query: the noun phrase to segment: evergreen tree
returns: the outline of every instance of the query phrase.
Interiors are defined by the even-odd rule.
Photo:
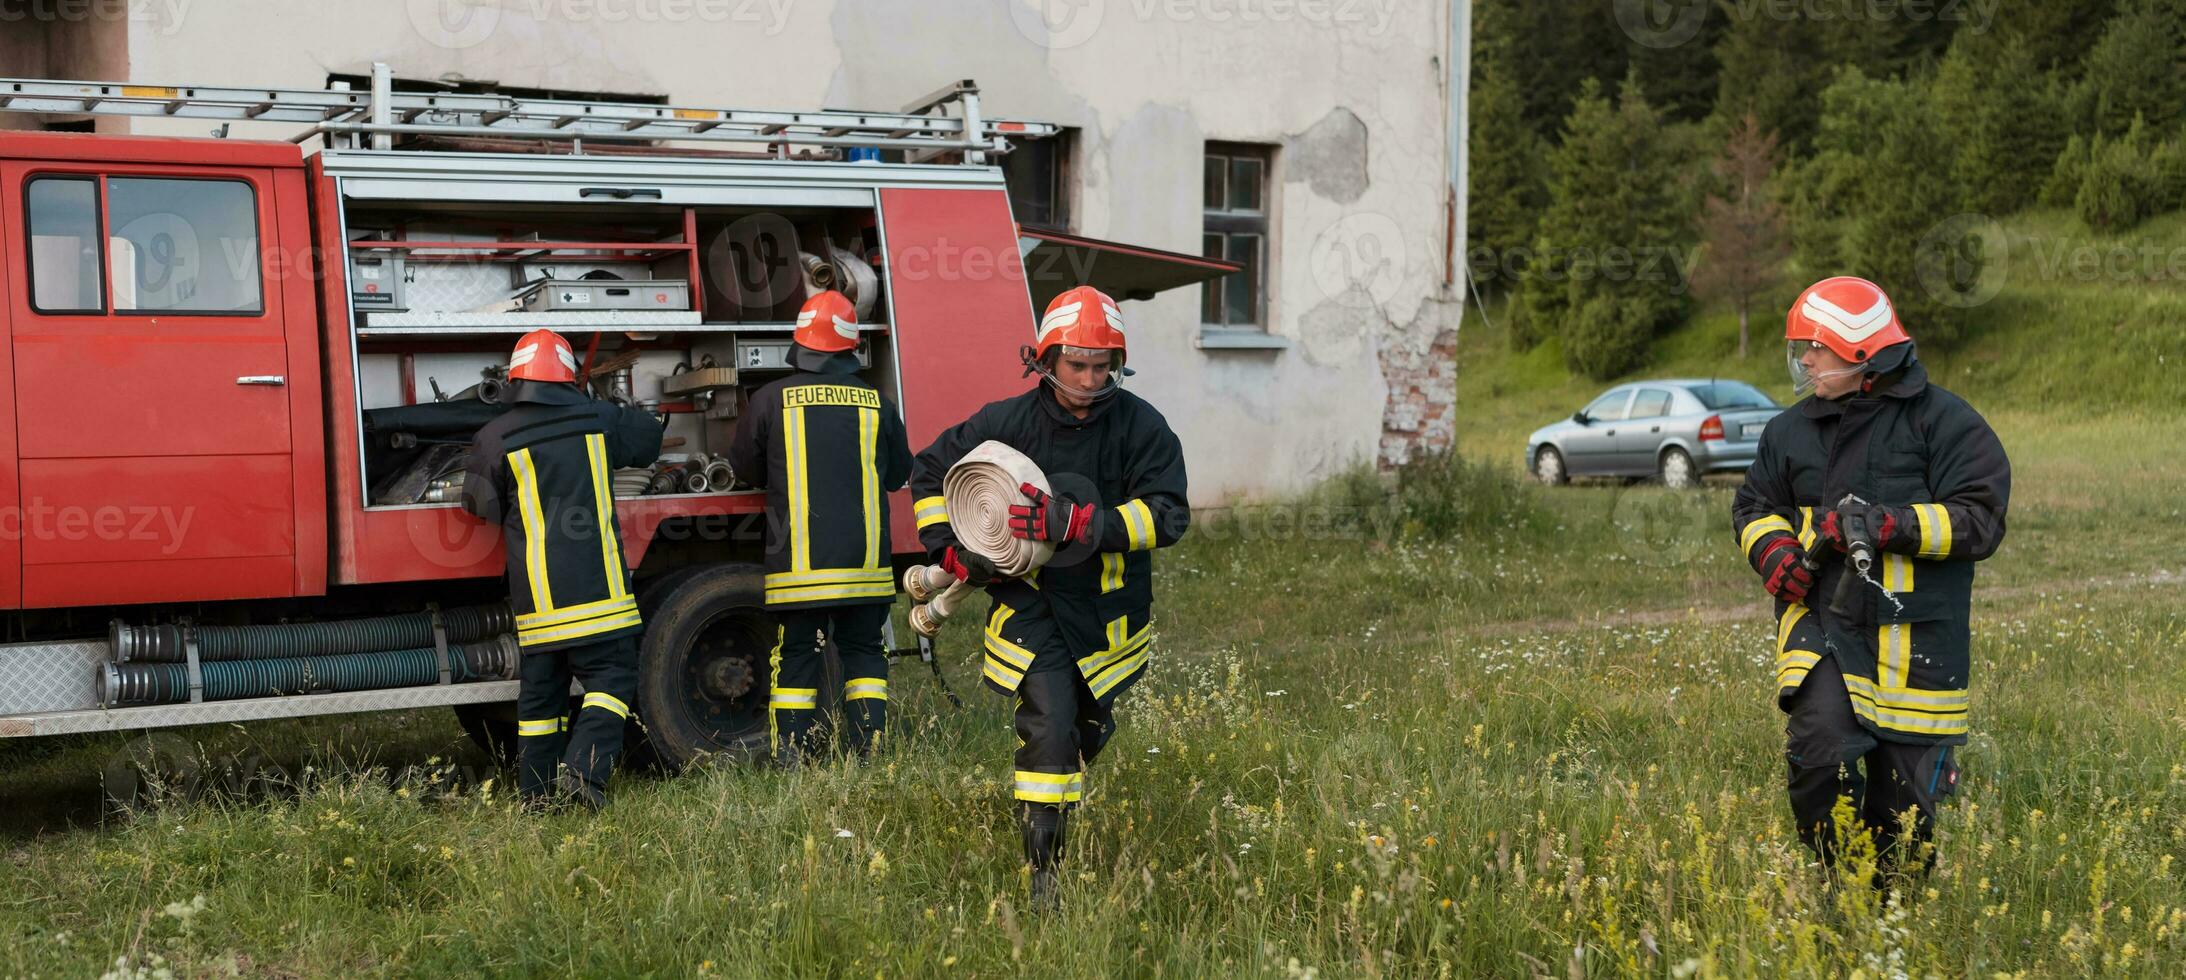
[[[1967,31],[1958,34],[1937,72],[1930,94],[1938,122],[1954,151],[1946,163],[1961,192],[1963,209],[1991,215],[2009,214],[2034,203],[2066,139],[2061,92],[2055,77],[2038,69],[2026,44],[2018,39]]]
[[[1763,131],[1777,133],[1786,151],[1801,156],[1809,150],[1820,112],[1820,93],[1828,86],[1833,62],[1814,42],[1820,32],[1800,17],[1777,17],[1768,6],[1720,2],[1718,9],[1727,26],[1714,52],[1719,65],[1716,116],[1726,126],[1751,114]]]
[[[1848,67],[1825,92],[1814,157],[1801,173],[1810,188],[1796,207],[1798,254],[1804,272],[1813,278],[1839,274],[1859,275],[1878,283],[1891,297],[1909,330],[1919,340],[1946,344],[1960,332],[1964,309],[1955,295],[1978,279],[1982,259],[1969,242],[1944,242],[1951,255],[1923,254],[1939,245],[1933,235],[1958,211],[1960,192],[1950,173],[1936,162],[1951,159],[1946,137],[1936,124],[1925,86],[1912,81],[1872,79]]]
[[[1469,105],[1467,256],[1483,288],[1496,288],[1503,273],[1520,273],[1519,261],[1533,237],[1546,194],[1542,176],[1544,142],[1524,117],[1524,102],[1516,81],[1515,44],[1510,40],[1505,10],[1484,3],[1476,16],[1472,90]]]
[[[2175,0],[2132,0],[2106,24],[2100,38],[2088,52],[2073,108],[2096,134],[2111,136],[2123,135],[2138,117],[2159,131],[2169,132],[2177,125],[2186,95],[2186,82],[2181,76],[2182,12]]]
[[[1636,80],[1628,76],[1614,106],[1593,81],[1584,82],[1557,148],[1548,155],[1550,201],[1537,234],[1534,261],[1523,290],[1527,314],[1538,328],[1561,337],[1567,367],[1592,379],[1611,377],[1640,365],[1656,332],[1679,321],[1685,310],[1679,254],[1689,242],[1689,200],[1680,178],[1681,162],[1674,153],[1675,138],[1665,132],[1661,114],[1643,99]]]

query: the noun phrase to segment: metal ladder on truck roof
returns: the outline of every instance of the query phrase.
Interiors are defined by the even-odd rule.
[[[340,82],[330,89],[254,89],[0,78],[0,111],[303,123],[310,127],[290,140],[300,143],[319,135],[328,147],[393,149],[395,136],[491,137],[571,141],[577,153],[585,140],[620,142],[686,141],[763,144],[785,159],[791,146],[905,151],[907,162],[922,162],[953,151],[969,165],[985,165],[988,154],[1008,153],[1011,139],[1054,137],[1060,128],[1051,124],[987,119],[981,115],[978,85],[968,79],[953,83],[895,113],[834,110],[795,112],[693,107],[597,101],[518,98],[495,94],[395,92],[389,65],[374,63],[370,92],[353,91]]]

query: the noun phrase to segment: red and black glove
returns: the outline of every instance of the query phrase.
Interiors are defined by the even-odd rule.
[[[1798,604],[1804,602],[1813,582],[1813,575],[1805,565],[1806,553],[1794,537],[1788,534],[1778,534],[1770,540],[1753,564],[1763,578],[1765,589],[1774,597],[1787,603]]]
[[[943,569],[962,581],[975,585],[985,585],[999,580],[1001,576],[992,562],[983,555],[952,545],[943,550],[939,563]]]
[[[1019,538],[1056,543],[1083,541],[1089,535],[1096,507],[1063,498],[1053,497],[1031,484],[1021,484],[1021,492],[1032,502],[1009,507],[1009,527],[1012,535]]]
[[[1848,504],[1824,514],[1819,530],[1820,537],[1841,553],[1848,550],[1846,535],[1848,526],[1855,517],[1863,518],[1874,547],[1877,551],[1889,550],[1893,542],[1901,546],[1898,550],[1910,550],[1903,546],[1914,539],[1904,536],[1904,531],[1917,521],[1909,508],[1896,508],[1872,505]]]

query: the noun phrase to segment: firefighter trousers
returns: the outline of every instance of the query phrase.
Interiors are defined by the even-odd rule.
[[[888,667],[883,630],[892,607],[882,602],[847,605],[793,608],[777,611],[778,639],[771,658],[769,708],[770,730],[773,750],[781,759],[797,758],[811,749],[819,704],[819,689],[824,677],[824,643],[831,638],[841,661],[844,680],[843,712],[849,747],[862,754],[874,750],[884,729],[888,696]]]
[[[519,759],[518,794],[527,799],[542,797],[555,787],[559,768],[564,766],[596,794],[603,793],[621,751],[625,729],[636,693],[638,648],[636,636],[626,636],[595,643],[522,654],[518,711]],[[572,676],[585,690],[572,722],[569,699]]]
[[[1027,861],[1037,872],[1051,869],[1059,862],[1064,838],[1063,815],[1083,799],[1084,769],[1105,746],[1115,731],[1112,709],[1094,696],[1076,665],[1059,647],[1054,651],[1043,650],[1023,676],[1016,693],[1014,725],[1020,744],[1014,758],[1014,793]]]
[[[1785,701],[1789,800],[1800,838],[1825,864],[1833,865],[1843,842],[1832,811],[1840,797],[1846,798],[1860,826],[1870,834],[1876,852],[1878,872],[1927,870],[1935,859],[1930,845],[1938,803],[1955,789],[1958,772],[1950,745],[1910,744],[1882,740],[1860,724],[1853,712],[1841,672],[1833,656],[1825,654],[1812,668],[1797,691]]]

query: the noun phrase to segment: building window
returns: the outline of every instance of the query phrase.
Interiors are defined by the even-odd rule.
[[[1013,140],[1013,149],[1000,157],[1000,166],[1006,183],[1014,220],[1021,225],[1067,232],[1070,224],[1069,173],[1074,130],[1066,129],[1051,138]]]
[[[1208,328],[1264,329],[1266,308],[1265,271],[1269,225],[1268,184],[1273,147],[1253,144],[1208,143],[1204,166],[1203,255],[1239,263],[1244,269],[1203,285],[1202,322]]]

